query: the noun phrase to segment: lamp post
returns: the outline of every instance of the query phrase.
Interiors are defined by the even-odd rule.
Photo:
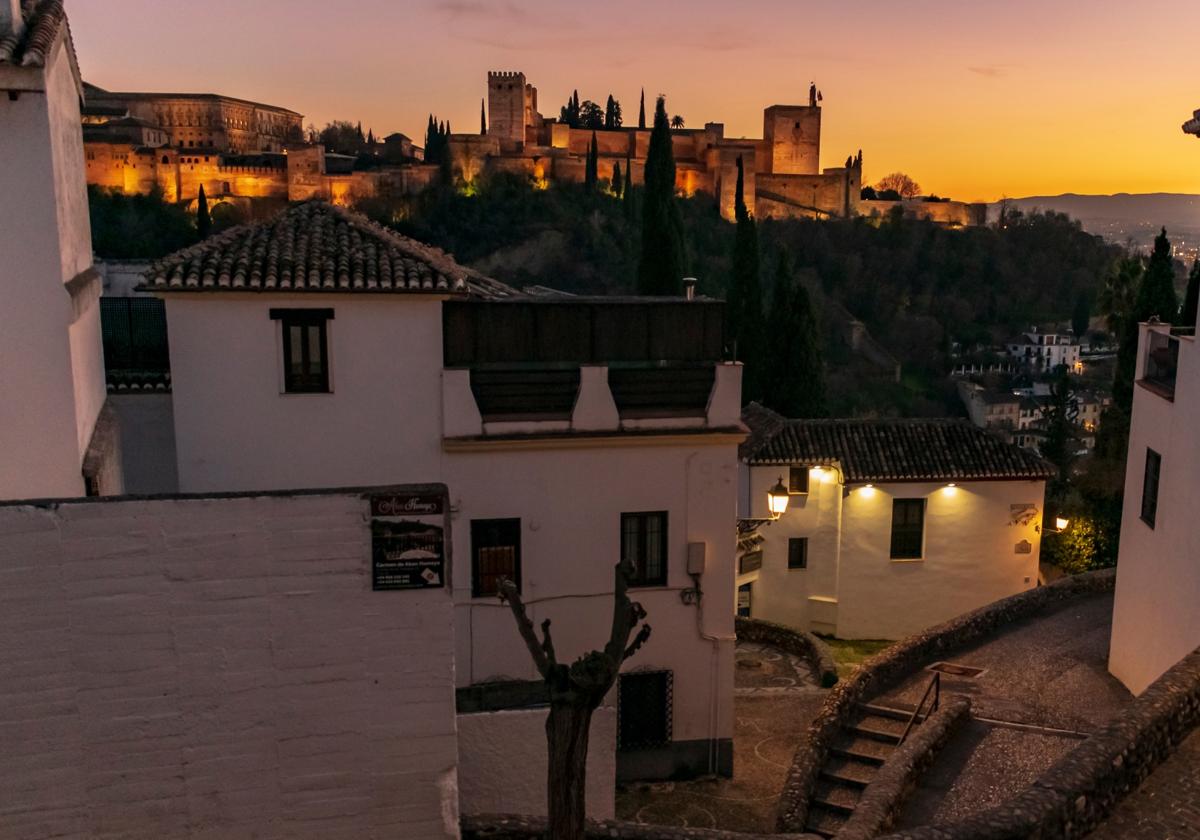
[[[776,485],[768,490],[768,507],[772,520],[778,520],[786,511],[790,499],[790,495],[788,489],[782,482],[782,476],[778,477]]]

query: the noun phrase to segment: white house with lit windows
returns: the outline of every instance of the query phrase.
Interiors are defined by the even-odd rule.
[[[752,435],[743,446],[739,504],[738,597],[741,614],[845,638],[898,639],[988,603],[1037,585],[1045,485],[1054,469],[1039,458],[963,420],[790,420],[753,403],[742,416]]]
[[[497,590],[501,578],[514,579],[535,623],[550,619],[560,662],[603,644],[611,622],[614,565],[626,557],[636,570],[634,599],[643,603],[654,635],[628,663],[612,700],[617,715],[599,716],[592,746],[602,787],[590,809],[595,816],[610,816],[614,779],[731,773],[733,721],[733,565],[740,423],[740,364],[723,362],[722,303],[701,298],[591,298],[519,292],[459,266],[443,253],[396,235],[346,210],[316,201],[293,206],[270,222],[231,230],[159,262],[148,271],[145,288],[165,301],[169,334],[178,476],[183,492],[438,482],[449,487],[456,566],[449,574],[454,597],[464,812],[536,810],[545,785],[539,771],[511,765],[512,749],[539,752],[544,710],[522,715],[512,709],[542,702],[533,663]]]
[[[1200,646],[1200,525],[1196,516],[1200,490],[1200,433],[1196,422],[1200,412],[1200,350],[1193,331],[1175,331],[1167,324],[1141,325],[1128,451],[1109,664],[1110,671],[1134,693],[1139,693],[1174,664]]]
[[[1082,371],[1079,341],[1071,332],[1043,332],[1034,327],[1031,331],[1024,333],[1009,341],[1005,346],[1009,356],[1019,363],[1035,372],[1048,372],[1065,365],[1069,370],[1076,372]]]

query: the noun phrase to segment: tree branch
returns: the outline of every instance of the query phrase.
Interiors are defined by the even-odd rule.
[[[509,605],[517,624],[518,630],[530,653],[541,676],[547,680],[556,663],[553,657],[553,647],[549,634],[549,620],[543,623],[543,642],[539,643],[532,623],[529,619],[515,583],[507,579],[502,579],[499,584],[499,598]]]
[[[647,641],[651,634],[651,627],[647,624],[643,624],[633,642],[626,649],[623,655],[623,659],[627,659],[633,656],[640,647]]]

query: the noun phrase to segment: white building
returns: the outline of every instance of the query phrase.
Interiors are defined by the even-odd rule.
[[[731,771],[734,543],[741,366],[722,362],[722,304],[705,300],[584,298],[524,295],[466,270],[442,254],[319,201],[293,206],[271,222],[227,232],[155,265],[146,286],[167,301],[179,485],[188,492],[416,482],[445,482],[453,507],[452,540],[466,560],[455,568],[456,680],[471,709],[497,709],[488,696],[512,696],[537,675],[510,616],[494,594],[499,577],[515,577],[536,622],[552,618],[559,659],[602,645],[610,622],[613,566],[624,555],[639,569],[636,595],[648,612],[654,636],[628,664],[618,692],[618,774],[625,779]],[[526,743],[540,727],[515,727],[500,716],[484,737]],[[515,788],[511,774],[493,778],[485,799]]]
[[[1200,528],[1196,515],[1200,489],[1200,437],[1196,422],[1200,406],[1200,351],[1194,335],[1173,335],[1169,325],[1141,326],[1126,473],[1109,665],[1111,672],[1135,693],[1140,693],[1161,674],[1200,645]]]
[[[102,413],[106,398],[99,314],[100,279],[93,268],[80,118],[82,84],[62,4],[0,0],[0,288],[5,296],[0,309],[0,479],[0,499],[75,496],[119,491],[121,480],[113,429]]]
[[[1008,355],[1035,372],[1050,372],[1063,365],[1073,372],[1082,372],[1079,342],[1072,333],[1040,332],[1036,327],[1005,344]]]
[[[1037,585],[1045,481],[1053,475],[1053,468],[1039,458],[961,420],[788,420],[754,403],[743,416],[752,433],[742,450],[743,462],[739,507],[742,536],[737,579],[741,612],[759,618],[845,638],[899,639],[970,610]],[[778,521],[770,520],[767,492],[779,482],[789,490],[789,505]]]

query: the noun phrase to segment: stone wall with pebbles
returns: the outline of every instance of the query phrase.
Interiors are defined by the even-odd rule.
[[[591,840],[822,840],[817,834],[750,834],[717,830],[644,825],[630,822],[606,821],[588,823],[587,838]],[[545,818],[537,817],[484,815],[473,817],[463,817],[462,824],[462,840],[544,840],[547,824]]]
[[[900,641],[865,662],[850,678],[840,681],[830,692],[821,710],[810,726],[808,741],[796,754],[780,797],[777,830],[781,832],[804,830],[809,800],[820,770],[827,757],[830,746],[859,703],[869,700],[914,671],[993,634],[1000,628],[1076,598],[1114,590],[1115,570],[1109,569],[1070,577],[995,602]]]

